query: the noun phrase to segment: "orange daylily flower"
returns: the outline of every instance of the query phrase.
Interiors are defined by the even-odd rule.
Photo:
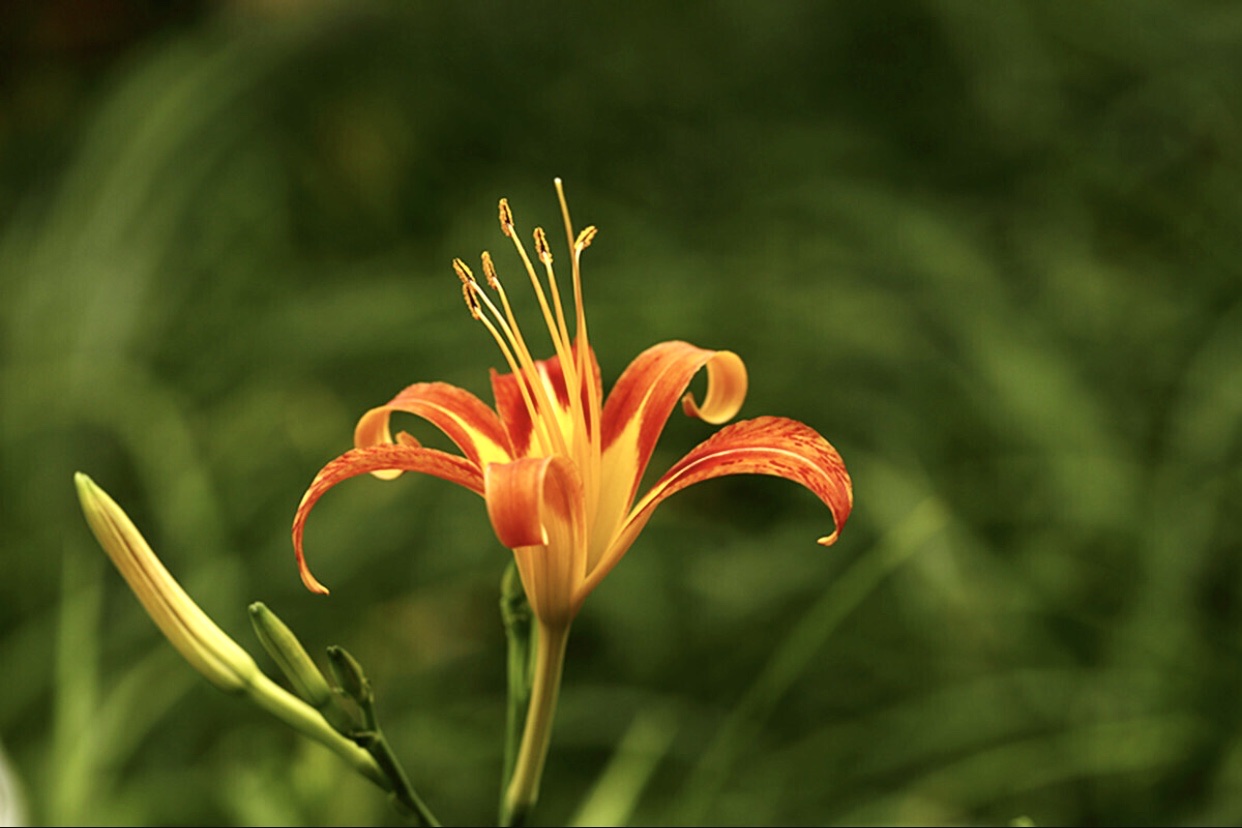
[[[551,705],[566,631],[585,600],[630,548],[658,505],[671,495],[700,481],[736,474],[769,474],[797,482],[817,495],[833,514],[834,530],[817,542],[832,545],[852,508],[852,484],[840,455],[826,439],[804,423],[770,415],[728,425],[687,453],[636,500],[639,486],[660,434],[679,399],[686,414],[719,426],[738,413],[748,387],[744,362],[732,351],[703,349],[682,341],[661,342],[644,351],[624,370],[605,399],[583,312],[580,257],[597,232],[590,226],[575,236],[559,178],[556,185],[571,254],[573,335],[552,266],[553,257],[543,229],[535,228],[533,261],[516,233],[507,200],[500,200],[500,229],[513,242],[538,300],[554,353],[549,359],[534,360],[488,252],[482,253],[482,281],[460,260],[453,261],[470,313],[493,335],[508,366],[507,373],[491,372],[494,408],[463,388],[439,382],[416,383],[362,416],[355,429],[355,447],[323,466],[304,495],[293,522],[293,540],[303,581],[312,592],[328,592],[306,567],[302,545],[304,524],[313,506],[330,487],[364,472],[389,479],[409,470],[447,479],[482,496],[497,537],[513,554],[542,638],[537,657],[555,660]],[[460,455],[423,446],[405,431],[392,436],[388,422],[395,411],[413,414],[434,424],[462,451]],[[686,392],[692,379],[705,368],[708,386],[702,403]],[[537,668],[532,700],[532,719],[540,691],[541,671]]]
[[[830,509],[836,529],[817,542],[832,545],[852,508],[852,485],[842,459],[832,445],[809,426],[787,418],[765,416],[724,427],[677,462],[635,503],[638,485],[675,403],[680,399],[685,413],[713,424],[725,423],[739,411],[748,386],[744,362],[733,352],[708,350],[680,341],[661,342],[642,352],[623,372],[604,401],[598,365],[589,343],[581,299],[580,256],[596,232],[591,226],[575,237],[561,196],[571,250],[576,336],[570,338],[544,231],[535,230],[535,248],[548,280],[547,293],[515,232],[507,201],[500,202],[501,227],[516,245],[539,300],[557,355],[545,360],[533,360],[487,252],[482,267],[502,306],[498,308],[462,261],[454,261],[471,312],[494,334],[511,372],[491,372],[495,409],[462,388],[439,382],[418,383],[405,388],[388,403],[364,413],[355,430],[355,447],[330,462],[317,474],[296,512],[293,535],[302,580],[314,593],[329,591],[308,570],[302,548],[303,525],[316,500],[340,481],[368,472],[387,478],[408,470],[452,481],[483,496],[497,536],[515,554],[522,582],[536,616],[547,623],[566,623],[575,616],[586,597],[626,553],[657,506],[673,493],[700,481],[732,474],[766,474],[787,478],[813,491]],[[422,446],[409,433],[389,434],[389,416],[404,411],[431,421],[460,448],[461,456]],[[709,387],[701,405],[686,390],[694,375],[706,367]]]

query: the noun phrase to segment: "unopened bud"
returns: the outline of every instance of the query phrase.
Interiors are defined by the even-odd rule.
[[[330,667],[339,687],[347,696],[365,708],[374,703],[374,697],[370,683],[357,660],[341,647],[334,645],[327,648]]]
[[[262,644],[292,685],[295,693],[321,713],[337,731],[348,734],[358,727],[358,723],[339,704],[326,679],[292,631],[263,602],[254,602],[249,608],[252,624]]]
[[[93,533],[149,615],[169,641],[196,670],[220,689],[237,693],[261,675],[253,658],[211,620],[189,596],[165,568],[142,535],[122,509],[86,475],[80,472],[75,474],[75,483],[83,512]]]

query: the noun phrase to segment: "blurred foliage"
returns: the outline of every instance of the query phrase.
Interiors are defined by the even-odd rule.
[[[1242,7],[1231,2],[889,0],[787,4],[328,3],[293,0],[8,3],[0,16],[0,343],[0,738],[25,788],[30,822],[42,824],[399,824],[383,797],[326,753],[200,680],[165,644],[94,543],[77,509],[71,474],[82,469],[125,506],[200,605],[258,657],[245,606],[264,600],[318,653],[336,643],[357,654],[374,680],[388,734],[424,796],[448,825],[495,820],[505,689],[497,588],[504,561],[478,498],[433,479],[355,480],[327,496],[308,525],[308,552],[333,595],[314,597],[300,587],[288,536],[293,510],[315,470],[349,445],[355,418],[411,381],[445,379],[484,394],[496,353],[462,305],[449,259],[502,248],[494,202],[507,195],[523,228],[558,225],[551,178],[564,177],[577,222],[602,228],[584,269],[593,332],[607,382],[644,346],[671,337],[739,351],[752,371],[745,416],[782,413],[813,424],[840,448],[855,478],[857,510],[836,548],[815,547],[830,518],[810,494],[774,478],[721,479],[674,497],[586,608],[575,627],[538,820],[543,824],[1008,824],[1237,824],[1242,818],[1242,528],[1236,516],[1242,493],[1242,110]],[[710,430],[675,414],[652,466],[668,465]]]

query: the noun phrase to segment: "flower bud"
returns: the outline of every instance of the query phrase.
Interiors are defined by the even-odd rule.
[[[370,683],[357,660],[341,647],[333,645],[327,648],[331,669],[338,684],[346,695],[365,709],[374,703],[374,696]]]
[[[250,655],[217,626],[184,591],[163,565],[124,511],[86,475],[80,472],[75,474],[75,484],[84,514],[93,533],[147,612],[169,641],[197,671],[219,688],[228,692],[240,692],[259,675],[258,667]]]
[[[263,602],[255,602],[248,607],[252,623],[259,640],[292,685],[295,693],[321,713],[328,722],[339,732],[348,734],[357,728],[357,723],[340,704],[323,675],[292,631]]]

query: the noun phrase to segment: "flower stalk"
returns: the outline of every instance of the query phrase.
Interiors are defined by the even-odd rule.
[[[500,610],[507,641],[507,680],[508,684],[505,735],[501,785],[503,814],[503,796],[512,777],[522,736],[523,725],[531,691],[532,649],[532,614],[514,562],[510,560],[501,582]]]
[[[392,783],[390,797],[399,810],[414,817],[418,825],[430,828],[439,828],[440,823],[415,790],[379,725],[374,694],[369,680],[355,658],[341,647],[333,645],[328,648],[330,667],[343,693],[357,704],[362,714],[363,724],[361,728],[354,728],[346,734],[370,754]]]
[[[502,826],[522,826],[538,798],[540,782],[547,756],[559,693],[570,625],[551,625],[540,622],[537,626],[535,659],[529,705],[522,740],[517,755],[514,769],[503,799],[500,820]]]

